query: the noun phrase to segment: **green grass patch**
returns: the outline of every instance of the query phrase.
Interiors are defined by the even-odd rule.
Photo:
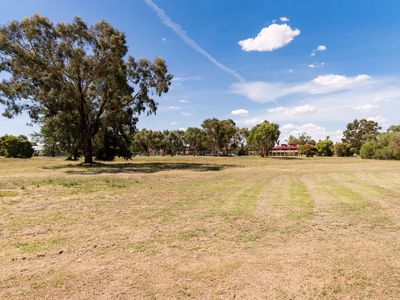
[[[17,193],[13,191],[5,190],[0,190],[0,198],[3,197],[13,197],[17,195]]]
[[[287,215],[288,218],[296,221],[300,221],[304,219],[309,219],[313,217],[315,213],[314,212],[314,201],[305,184],[298,179],[296,179],[289,184],[289,193],[288,193],[290,204],[290,210]]]
[[[206,230],[202,228],[196,228],[196,229],[184,231],[179,234],[180,238],[181,239],[187,241],[201,236],[205,234],[206,232]]]

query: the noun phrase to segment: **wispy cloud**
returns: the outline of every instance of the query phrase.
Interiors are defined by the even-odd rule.
[[[380,107],[377,104],[369,103],[365,104],[364,104],[353,107],[354,110],[361,112],[369,112],[377,109]]]
[[[321,75],[310,81],[295,83],[258,81],[252,82],[236,83],[232,85],[232,91],[245,96],[250,99],[257,102],[270,102],[286,96],[297,94],[301,94],[305,95],[309,94],[313,95],[320,94],[324,94],[358,88],[363,85],[369,83],[370,79],[370,75],[362,74],[355,76],[347,76],[335,74],[329,74],[325,75]]]
[[[158,6],[151,0],[144,0],[147,5],[152,9],[153,9],[164,25],[168,27],[178,35],[186,44],[206,58],[217,67],[233,76],[240,81],[244,81],[244,79],[239,73],[232,69],[226,66],[221,63],[210,54],[197,44],[193,39],[189,37],[179,24],[173,22],[169,16]]]
[[[327,47],[324,45],[319,45],[314,49],[312,50],[310,55],[313,56],[314,56],[318,53],[316,52],[323,52],[327,50]]]
[[[298,124],[287,123],[280,127],[281,135],[281,141],[287,140],[290,135],[297,136],[303,133],[310,135],[313,139],[317,140],[324,139],[328,136],[335,141],[339,141],[342,137],[342,130],[337,130],[329,131],[324,127],[311,122],[310,123]]]
[[[281,113],[285,115],[291,116],[296,115],[302,115],[316,112],[316,108],[313,106],[306,104],[307,105],[303,105],[292,107],[281,107],[283,106],[271,108],[267,110],[270,113]]]

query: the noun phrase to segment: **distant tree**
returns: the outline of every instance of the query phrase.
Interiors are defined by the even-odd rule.
[[[392,125],[388,128],[387,132],[400,132],[400,125]]]
[[[146,153],[147,156],[150,156],[150,152],[154,146],[153,136],[153,132],[151,130],[144,129],[137,131],[133,136],[133,149],[135,152]]]
[[[199,151],[204,150],[205,146],[205,141],[206,135],[205,131],[199,128],[195,127],[191,127],[187,128],[184,134],[184,138],[185,142],[193,151],[193,156],[197,155]]]
[[[168,149],[167,148],[168,146],[166,141],[166,137],[169,133],[168,129],[163,131],[152,131],[150,135],[151,141],[152,139],[152,144],[151,144],[153,149],[151,150],[156,150],[154,151],[158,152],[162,151],[163,155],[167,154]]]
[[[329,139],[329,137],[328,136],[325,140],[321,140],[316,143],[316,148],[319,156],[333,156],[334,152],[334,145],[333,141]]]
[[[0,149],[1,154],[11,158],[31,158],[34,153],[33,145],[26,136],[22,135],[18,136],[6,135],[1,137],[0,138],[0,145],[1,151]]]
[[[5,142],[5,136],[0,136],[0,156],[6,156],[7,154],[4,142]]]
[[[45,154],[48,154],[55,158],[56,154],[60,152],[60,149],[59,144],[54,133],[48,126],[44,125],[40,128],[40,132],[36,132],[32,134],[32,138],[35,143],[41,145],[43,145]]]
[[[353,154],[351,150],[351,146],[348,144],[340,142],[338,142],[334,144],[334,155],[339,157],[343,157],[352,156]]]
[[[312,157],[317,155],[318,153],[317,147],[314,145],[310,143],[306,143],[308,144],[300,144],[298,147],[298,151],[300,155],[303,155],[308,157]]]
[[[232,143],[233,138],[236,132],[236,126],[233,120],[229,119],[225,120],[219,120],[214,118],[212,119],[208,119],[204,120],[201,126],[205,132],[205,140],[206,144],[213,153],[219,155],[222,150],[226,154],[228,154]]]
[[[248,142],[251,148],[259,152],[261,156],[265,157],[278,141],[280,135],[279,126],[273,123],[269,123],[268,121],[265,121],[255,126],[251,129],[249,133]]]
[[[236,132],[233,138],[233,142],[232,145],[235,150],[237,155],[241,156],[242,155],[247,155],[248,151],[247,150],[247,142],[249,135],[250,132],[249,132],[248,128],[237,128]]]
[[[172,78],[163,59],[158,57],[152,62],[146,59],[137,60],[128,56],[125,35],[103,20],[90,27],[81,19],[76,17],[72,23],[53,24],[46,18],[36,14],[32,17],[10,23],[0,28],[0,71],[10,75],[0,83],[0,103],[6,106],[4,116],[11,117],[26,110],[33,121],[38,122],[44,119],[57,117],[62,113],[77,116],[75,121],[79,129],[80,150],[84,153],[84,163],[93,163],[93,140],[104,125],[107,116],[128,114],[132,120],[136,120],[137,116],[145,111],[149,114],[156,112],[157,104],[152,97],[156,95],[160,96],[167,92]]]
[[[400,132],[392,130],[390,127],[386,133],[380,133],[375,140],[369,140],[363,143],[360,152],[360,157],[367,159],[391,159],[400,160]]]
[[[165,143],[167,151],[167,153],[173,156],[184,152],[185,148],[184,137],[184,132],[180,130],[172,130],[174,131],[170,131],[165,134]]]
[[[389,137],[388,148],[391,154],[391,156],[393,159],[400,160],[400,131],[391,131],[387,134],[389,134]]]
[[[303,134],[298,135],[298,137],[294,137],[293,135],[290,135],[287,142],[288,142],[289,145],[302,145],[309,144],[314,145],[317,143],[312,139],[313,138],[305,133],[301,133]]]
[[[377,122],[370,120],[363,119],[359,120],[355,119],[352,123],[347,124],[346,129],[343,133],[343,137],[342,142],[350,145],[352,153],[359,154],[361,147],[363,143],[369,140],[376,140],[377,137],[381,128],[379,127]]]

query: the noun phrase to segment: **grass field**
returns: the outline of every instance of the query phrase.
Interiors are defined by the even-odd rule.
[[[296,299],[311,298],[348,299],[353,298],[392,299],[400,297],[400,162],[363,160],[355,158],[267,159],[257,158],[145,157],[105,164],[89,168],[60,159],[36,158],[29,160],[0,159],[0,298],[76,298],[143,298],[154,299],[179,298],[226,299],[261,298]]]

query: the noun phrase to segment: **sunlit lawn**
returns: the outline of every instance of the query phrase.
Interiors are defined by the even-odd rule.
[[[87,167],[58,158],[36,158],[29,160],[0,159],[0,298],[187,298],[320,298],[398,298],[400,291],[400,162],[375,161],[352,158],[274,159],[269,158],[159,157],[138,157],[130,161],[119,161]]]

